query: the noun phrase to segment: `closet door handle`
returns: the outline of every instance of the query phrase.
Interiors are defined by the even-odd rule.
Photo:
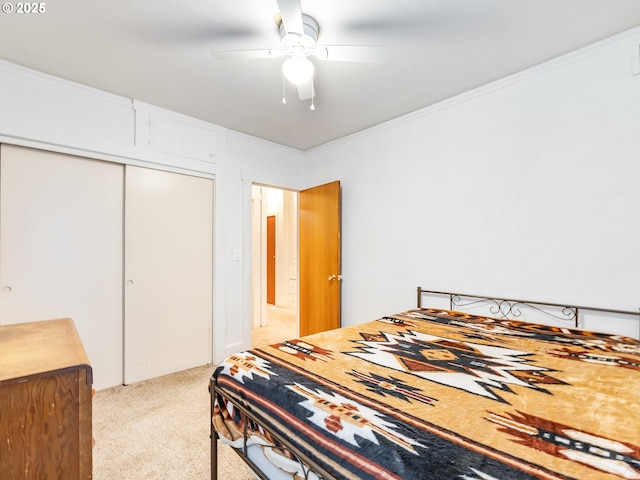
[[[12,287],[7,285],[2,288],[2,293],[4,293],[8,294],[12,292]]]
[[[129,287],[134,285],[134,281],[133,280],[129,280],[125,283],[127,284],[125,285]]]

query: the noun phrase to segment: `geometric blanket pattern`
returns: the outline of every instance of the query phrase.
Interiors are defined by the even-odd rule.
[[[599,480],[640,479],[640,342],[632,338],[488,317],[423,307],[352,327],[338,329],[243,352],[227,358],[214,372],[215,383],[239,401],[249,405],[260,422],[286,437],[338,479],[453,479],[472,480],[562,479]],[[243,435],[232,405],[220,404],[215,408],[214,424],[221,438],[233,442]],[[251,425],[252,443],[270,444],[268,433]],[[287,471],[287,452],[269,449],[271,457],[283,456],[280,467]]]

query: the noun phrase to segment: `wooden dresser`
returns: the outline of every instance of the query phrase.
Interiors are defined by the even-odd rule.
[[[86,353],[71,318],[55,320],[0,326],[0,480],[32,479],[69,480],[92,478],[92,372]]]

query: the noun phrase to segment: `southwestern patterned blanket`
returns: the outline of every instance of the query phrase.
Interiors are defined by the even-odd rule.
[[[503,479],[640,479],[640,342],[631,338],[509,320],[501,320],[455,312],[423,308],[408,311],[354,327],[343,328],[232,355],[219,365],[214,374],[216,385],[250,408],[261,424],[278,432],[339,479]],[[214,425],[222,439],[239,442],[243,435],[237,412],[220,398],[214,412]],[[252,443],[265,444],[272,442],[267,432],[252,425]]]

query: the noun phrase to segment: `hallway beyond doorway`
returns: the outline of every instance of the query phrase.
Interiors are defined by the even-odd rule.
[[[298,329],[296,311],[292,309],[271,305],[267,305],[267,325],[262,327],[252,328],[252,347],[257,347],[264,346],[290,339],[298,337]]]

